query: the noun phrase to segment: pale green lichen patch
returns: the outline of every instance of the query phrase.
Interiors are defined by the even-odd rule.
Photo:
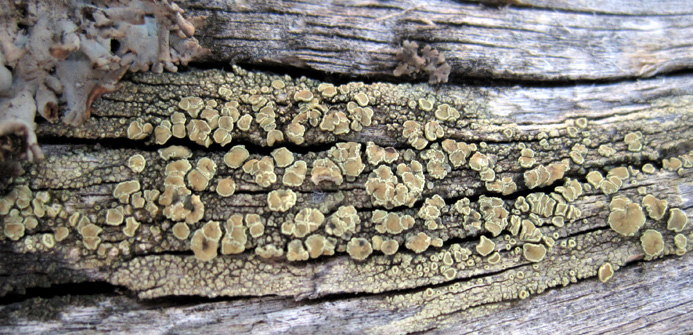
[[[341,185],[343,182],[343,178],[342,173],[340,169],[332,160],[326,158],[317,160],[313,163],[313,167],[311,171],[311,180],[316,186],[322,182],[331,182],[337,185]]]
[[[518,161],[521,167],[526,168],[530,168],[536,163],[536,159],[534,157],[534,151],[528,148],[524,148],[521,150],[521,154],[518,160]]]
[[[659,220],[663,218],[667,209],[668,203],[665,199],[660,200],[649,194],[643,198],[642,203],[642,207],[645,208],[648,213],[649,217],[655,220]]]
[[[395,162],[399,157],[399,153],[396,149],[391,147],[383,148],[377,145],[372,141],[367,143],[366,152],[368,159],[368,163],[372,165],[376,166],[382,162],[388,163],[389,164]]]
[[[624,143],[628,146],[628,150],[630,151],[637,152],[641,150],[642,150],[642,145],[641,141],[643,136],[641,132],[639,131],[635,131],[637,132],[632,132],[625,135],[624,139]]]
[[[325,217],[319,210],[311,208],[304,208],[296,214],[294,221],[286,221],[282,224],[281,229],[282,233],[288,235],[292,235],[299,238],[302,238],[314,232],[322,225],[325,220]]]
[[[126,225],[123,229],[123,233],[128,237],[134,237],[138,228],[139,228],[140,224],[134,217],[128,217],[125,221]]]
[[[142,172],[146,166],[146,162],[145,157],[139,154],[137,154],[132,156],[128,159],[128,165],[133,172],[138,173]]]
[[[106,219],[105,217],[106,224],[116,226],[122,224],[124,220],[125,216],[125,209],[121,206],[117,206],[119,207],[112,208],[107,210],[106,215]]]
[[[8,219],[7,217],[4,224],[4,235],[8,238],[15,241],[19,239],[24,236],[25,230],[25,225],[21,222],[21,218],[17,216],[13,217],[11,215]]]
[[[674,242],[676,249],[676,254],[680,256],[686,253],[688,245],[688,239],[685,235],[681,234],[677,234],[674,238]]]
[[[286,257],[288,261],[303,261],[308,260],[309,254],[304,247],[301,240],[293,240],[288,243]]]
[[[643,250],[647,256],[656,256],[660,254],[664,249],[664,243],[663,236],[657,230],[647,229],[642,235],[640,239]]]
[[[283,168],[288,166],[294,163],[294,154],[286,148],[283,147],[273,150],[271,154],[274,159],[277,166]]]
[[[586,176],[587,181],[595,188],[600,188],[602,183],[604,180],[604,178],[600,172],[596,171],[590,171]]]
[[[307,165],[305,161],[295,161],[291,166],[286,169],[282,178],[282,182],[285,186],[289,186],[296,187],[301,185],[305,179],[307,171]]]
[[[3,229],[7,229],[11,211],[26,231],[11,244],[22,250],[47,250],[51,239],[44,234],[55,234],[51,254],[77,256],[109,271],[105,280],[133,289],[143,298],[167,295],[234,296],[276,295],[313,298],[328,294],[383,293],[390,306],[419,305],[425,313],[447,307],[456,311],[475,304],[527,297],[593,276],[605,281],[606,275],[645,253],[640,238],[643,227],[661,232],[666,248],[647,259],[686,251],[689,234],[681,186],[690,172],[686,156],[669,157],[663,169],[639,169],[636,165],[656,158],[658,148],[673,148],[666,136],[634,122],[625,128],[609,129],[611,120],[519,125],[486,113],[487,106],[478,105],[485,97],[474,94],[434,94],[423,85],[416,88],[381,83],[336,85],[262,74],[191,71],[196,79],[174,90],[169,101],[154,101],[146,115],[138,100],[147,96],[131,91],[132,107],[121,113],[135,113],[117,131],[124,133],[134,119],[155,126],[147,144],[175,141],[195,145],[161,148],[158,154],[139,149],[104,148],[26,168],[31,177],[19,182],[52,192],[50,200],[18,191],[0,198]],[[622,138],[641,130],[641,151],[628,151]],[[128,160],[138,153],[147,160],[139,174]],[[114,186],[137,180],[140,187],[114,192]],[[78,181],[55,177],[53,170],[64,171]],[[675,232],[664,232],[664,219]],[[182,78],[166,77],[177,84]]]
[[[358,177],[363,171],[365,167],[361,158],[361,144],[354,142],[348,142],[346,143],[339,143],[328,151],[328,154],[339,166],[343,175],[349,177]]]
[[[380,246],[380,250],[386,255],[392,255],[396,254],[399,249],[399,242],[396,242],[398,241],[393,239],[390,239],[383,241]]]
[[[221,229],[218,222],[214,221],[210,221],[194,233],[191,242],[191,249],[198,260],[205,261],[210,261],[216,257],[219,245],[219,241],[222,235]]]
[[[153,128],[152,124],[148,123],[144,123],[140,120],[135,120],[128,126],[127,131],[127,138],[134,140],[142,140],[148,137],[152,132],[154,128]]]
[[[634,235],[643,225],[646,219],[641,207],[637,203],[633,203],[627,198],[620,196],[618,196],[613,198],[609,205],[611,211],[608,218],[608,223],[613,230],[623,235],[628,236]]]
[[[349,236],[349,234],[355,233],[357,228],[361,221],[356,209],[354,206],[340,206],[337,211],[328,218],[325,230],[328,234],[338,237]]]
[[[676,171],[682,167],[683,166],[683,162],[679,159],[675,157],[671,157],[673,158],[666,158],[662,160],[662,167],[666,170],[672,171]]]
[[[647,164],[643,165],[642,170],[644,173],[650,174],[653,174],[655,171],[655,167],[650,163],[646,163]]]
[[[455,122],[460,116],[459,111],[453,107],[447,104],[439,104],[434,114],[437,119],[441,121],[450,121]]]
[[[353,259],[358,260],[364,260],[371,254],[373,250],[370,242],[363,238],[352,238],[347,245],[347,252]]]
[[[236,190],[236,182],[231,178],[223,178],[219,180],[215,189],[218,195],[222,197],[229,197],[233,195]]]
[[[411,235],[407,240],[405,245],[407,249],[411,250],[416,253],[421,253],[428,249],[431,244],[431,237],[424,233],[422,232],[415,235]]]
[[[599,154],[604,157],[610,157],[616,153],[616,150],[611,147],[612,146],[605,144],[603,144],[599,146],[598,151]]]
[[[267,203],[270,210],[273,211],[285,212],[296,204],[297,196],[292,190],[288,189],[286,190],[275,190],[270,192],[267,196]]]
[[[670,211],[670,215],[667,224],[667,229],[672,230],[677,233],[682,231],[686,226],[688,221],[688,217],[684,211],[678,208],[672,208]]]
[[[130,195],[140,190],[140,182],[137,180],[132,180],[130,181],[122,182],[116,185],[113,192],[113,196],[117,199],[122,203],[128,203],[129,201]]]
[[[63,226],[55,228],[54,237],[56,242],[60,242],[66,239],[69,235],[70,231],[67,227],[61,227]]]
[[[481,236],[479,243],[476,247],[477,252],[482,256],[486,256],[493,252],[495,248],[495,243],[491,240],[485,237],[486,236]]]
[[[541,165],[524,173],[524,179],[525,183],[530,189],[550,185],[554,182],[562,178],[565,172],[569,169],[570,165],[566,159],[558,163],[553,163],[546,166]]]
[[[275,173],[274,159],[270,156],[266,156],[259,159],[251,159],[247,161],[243,165],[243,169],[244,173],[248,174],[253,177],[254,182],[258,185],[265,188],[271,187],[278,179],[277,175]]]
[[[599,280],[603,283],[605,283],[610,279],[612,278],[614,274],[614,270],[611,264],[610,263],[606,263],[599,267],[598,272],[598,276]]]
[[[335,242],[331,239],[325,237],[321,235],[314,234],[305,239],[305,243],[306,249],[311,259],[312,258],[317,258],[323,255],[330,256],[334,254],[335,250]]]
[[[189,227],[188,226],[185,222],[177,222],[172,228],[172,232],[175,237],[180,240],[185,240],[189,237],[190,231]]]
[[[245,250],[248,238],[247,237],[247,228],[244,224],[244,217],[240,214],[234,214],[225,222],[225,233],[221,243],[221,253],[225,255],[230,254],[237,254],[241,253]]]
[[[249,158],[249,151],[242,145],[238,145],[231,148],[228,153],[224,157],[224,161],[227,166],[231,168],[238,168],[242,166],[244,162]]]
[[[572,147],[572,148],[569,154],[570,157],[575,164],[582,165],[585,161],[584,155],[587,154],[588,151],[585,145],[581,144],[577,144]]]
[[[371,219],[373,223],[376,223],[375,229],[381,233],[387,233],[395,235],[399,234],[406,230],[412,228],[415,223],[415,218],[408,214],[401,216],[396,213],[389,213],[385,211],[380,210],[376,210],[373,214]]]
[[[528,261],[533,262],[539,262],[543,260],[546,254],[547,250],[545,246],[539,244],[527,243],[523,245],[523,255]]]

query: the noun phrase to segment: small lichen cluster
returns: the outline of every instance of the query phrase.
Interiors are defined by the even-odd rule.
[[[429,84],[447,83],[451,67],[445,60],[444,56],[435,49],[426,44],[420,51],[418,43],[405,40],[402,45],[402,47],[396,54],[400,62],[392,74],[398,77],[404,75],[410,76],[414,74],[423,72],[429,75]]]

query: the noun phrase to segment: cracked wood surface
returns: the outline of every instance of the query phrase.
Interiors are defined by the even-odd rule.
[[[288,66],[347,76],[377,75],[390,79],[397,62],[395,54],[404,40],[426,42],[443,53],[452,67],[452,78],[509,79],[546,81],[609,80],[648,76],[691,68],[692,62],[690,37],[693,33],[693,15],[689,1],[660,2],[622,1],[604,3],[597,1],[499,1],[500,6],[454,1],[390,1],[386,3],[374,1],[265,1],[260,3],[200,0],[189,2],[190,14],[208,16],[212,26],[200,33],[200,41],[212,47],[214,59],[252,64]],[[501,3],[516,4],[520,6],[508,6]]]
[[[143,190],[163,190],[164,168],[169,162],[160,157],[152,135],[142,141],[111,142],[100,138],[123,138],[130,124],[137,120],[156,124],[173,113],[180,98],[192,94],[223,101],[216,86],[247,87],[247,80],[268,81],[261,73],[250,74],[237,68],[235,74],[212,71],[193,71],[184,75],[138,75],[95,105],[95,114],[83,127],[71,128],[42,124],[38,130],[43,138],[81,139],[102,145],[72,143],[45,145],[46,161],[26,165],[28,179],[24,182],[35,192],[48,191],[67,213],[61,218],[41,220],[37,228],[28,231],[23,243],[3,242],[4,253],[25,254],[16,258],[34,266],[5,266],[5,292],[21,291],[26,286],[99,280],[122,287],[144,298],[175,296],[253,296],[276,295],[301,299],[339,296],[348,292],[377,297],[378,310],[400,316],[403,309],[415,311],[408,319],[385,326],[403,331],[432,328],[439,316],[455,314],[479,306],[491,306],[591,278],[607,261],[617,269],[645,257],[638,236],[623,237],[608,227],[609,201],[615,196],[624,196],[639,204],[645,193],[668,201],[668,207],[691,210],[691,172],[687,167],[673,172],[664,160],[683,155],[690,146],[691,88],[688,76],[591,87],[559,88],[447,88],[435,93],[424,85],[354,84],[373,98],[374,123],[361,132],[337,135],[314,128],[306,132],[306,145],[288,144],[297,159],[312,163],[329,155],[332,146],[346,140],[395,146],[403,157],[390,164],[368,164],[368,154],[362,152],[365,171],[341,184],[305,182],[293,188],[297,193],[297,205],[286,214],[267,210],[267,194],[272,190],[288,188],[278,183],[262,188],[246,172],[226,166],[223,157],[229,150],[216,144],[206,148],[190,142],[193,163],[205,156],[218,164],[215,178],[231,177],[238,181],[236,195],[223,199],[208,189],[198,192],[206,208],[203,219],[191,225],[193,232],[209,220],[224,221],[233,214],[257,213],[264,219],[264,236],[248,240],[244,254],[220,255],[210,262],[202,262],[190,253],[190,240],[173,237],[171,219],[134,210],[132,214],[141,224],[133,238],[124,235],[123,225],[105,225],[106,210],[122,205],[112,196],[116,184],[138,179]],[[418,197],[425,200],[439,194],[446,202],[433,229],[417,214],[423,203],[389,209],[373,205],[373,198],[363,189],[377,167],[425,161],[421,152],[410,149],[400,134],[403,118],[389,119],[390,114],[425,120],[431,116],[418,109],[394,114],[387,112],[421,98],[450,103],[464,113],[457,122],[445,126],[445,138],[469,142],[493,161],[497,175],[511,178],[518,188],[505,195],[490,190],[468,163],[452,169],[439,180],[426,175],[427,186]],[[281,224],[303,208],[318,208],[329,218],[341,205],[355,205],[361,222],[350,236],[336,236],[336,255],[305,262],[288,262],[283,257],[265,261],[251,250],[271,243],[283,248],[294,238],[281,231]],[[559,191],[560,181],[537,190],[528,189],[522,174],[531,169],[519,167],[520,148],[531,148],[535,153],[535,167],[570,160],[565,176],[580,181],[585,193],[568,203],[579,210],[578,216],[559,227],[551,224],[554,213],[536,215],[535,209],[519,210],[518,198]],[[506,231],[495,237],[480,222],[493,220],[461,214],[455,203],[469,198],[472,212],[483,212],[483,197],[496,197],[511,214],[534,220],[550,248],[543,262],[530,263],[520,250],[531,241]],[[378,235],[399,241],[400,251],[392,257],[376,252],[362,262],[353,261],[345,251],[350,238],[361,237],[371,240]],[[584,175],[593,170],[605,174],[620,166],[630,166],[630,175],[614,196],[589,186]],[[417,217],[415,226],[399,235],[379,231],[372,217],[377,209]],[[102,228],[100,250],[88,250],[68,218],[77,212]],[[248,146],[253,159],[269,154],[261,127],[251,131],[233,130],[233,139]],[[418,254],[403,247],[416,232],[442,239],[443,244]],[[657,258],[675,253],[674,233],[666,230],[664,220],[648,220],[646,226],[664,234],[665,248]],[[494,262],[474,251],[482,234],[494,240],[500,259]],[[277,102],[279,130],[302,110],[294,102]],[[68,227],[71,235],[48,250],[39,238],[60,226]],[[291,95],[300,88],[316,89],[319,83],[303,79],[296,82],[284,79],[286,86],[275,96]],[[133,154],[141,154],[148,163],[143,172],[135,174],[126,163]],[[643,145],[639,151],[629,151],[623,139],[632,132],[640,132]],[[542,122],[528,122],[520,109],[546,116]],[[588,144],[580,165],[571,153],[582,143]],[[343,99],[323,100],[331,108],[345,108]],[[254,113],[241,94],[239,108],[244,113]],[[388,98],[407,91],[411,96],[402,102]],[[577,106],[581,109],[551,108],[556,104]],[[439,150],[441,144],[434,140],[427,150]],[[640,171],[648,163],[656,167],[653,172]],[[287,170],[277,167],[273,171],[281,177]],[[557,103],[547,96],[567,96]],[[451,263],[444,258],[452,254]]]
[[[121,296],[106,295],[94,297],[55,298],[43,300],[36,298],[2,308],[4,317],[17,318],[13,322],[0,327],[0,332],[18,334],[35,334],[36,331],[55,334],[70,334],[76,332],[118,332],[158,334],[204,332],[218,333],[295,334],[315,333],[317,329],[331,329],[334,334],[374,333],[380,332],[404,333],[401,327],[391,327],[392,322],[402,319],[419,321],[410,310],[391,313],[381,308],[378,296],[354,297],[298,302],[278,297],[246,298],[234,301],[202,301],[180,305],[173,301],[144,302]],[[627,267],[609,283],[603,284],[593,280],[587,280],[522,301],[502,302],[471,308],[464,313],[453,313],[441,316],[436,321],[409,327],[437,334],[449,333],[464,334],[543,333],[547,334],[566,333],[568,329],[579,329],[582,334],[677,333],[677,329],[690,329],[690,317],[693,307],[690,297],[693,293],[693,273],[688,254],[683,260],[674,258]],[[42,322],[39,316],[44,313],[60,313],[61,318]],[[44,310],[29,311],[33,306],[54,306]],[[25,316],[35,314],[31,319]],[[595,286],[603,286],[598,291]]]
[[[674,256],[684,250],[674,245],[675,233],[666,229],[667,217],[647,220],[643,229],[655,229],[663,235],[664,250],[656,257],[644,255],[639,234],[625,238],[609,228],[610,200],[623,195],[639,205],[647,193],[668,201],[668,208],[681,208],[690,217],[693,185],[690,168],[672,169],[670,159],[684,156],[691,149],[693,78],[686,73],[644,80],[556,87],[439,86],[379,83],[346,85],[335,98],[321,95],[318,81],[246,72],[235,67],[233,72],[191,70],[179,75],[132,75],[119,90],[94,103],[94,116],[77,129],[42,122],[37,129],[47,160],[26,166],[27,175],[10,186],[28,185],[34,194],[47,191],[69,217],[43,218],[18,241],[0,241],[0,291],[9,296],[5,332],[55,332],[58,326],[68,325],[66,332],[140,331],[184,333],[199,330],[313,333],[324,323],[339,333],[459,332],[459,327],[486,333],[534,331],[552,333],[574,329],[592,333],[628,331],[674,333],[693,328],[693,320],[685,314],[692,301],[687,278],[692,266],[690,255]],[[292,66],[331,74],[389,79],[397,61],[394,54],[404,38],[429,43],[443,52],[453,67],[452,83],[467,78],[538,80],[610,80],[649,76],[690,68],[690,6],[671,3],[647,7],[580,1],[547,5],[540,1],[521,1],[515,6],[495,8],[457,2],[399,3],[331,3],[327,8],[304,2],[252,4],[199,1],[189,3],[188,15],[208,14],[211,24],[199,33],[214,62],[238,61],[252,65]],[[128,139],[127,130],[134,121],[157,126],[177,112],[180,99],[189,95],[219,102],[238,101],[240,114],[258,116],[251,97],[259,92],[275,104],[277,129],[283,131],[307,106],[292,97],[303,89],[310,89],[327,111],[344,111],[357,92],[366,93],[374,113],[372,125],[340,135],[306,124],[305,144],[280,143],[309,164],[306,180],[298,187],[285,187],[280,181],[287,168],[274,167],[279,181],[268,187],[259,186],[251,175],[225,165],[223,157],[232,145],[245,144],[253,159],[270,155],[266,131],[254,123],[249,132],[235,128],[231,145],[205,148],[185,138],[157,146],[153,135],[137,140]],[[133,237],[125,235],[123,227],[105,224],[106,211],[122,205],[112,194],[117,183],[138,179],[143,190],[164,190],[165,162],[156,151],[172,143],[190,147],[192,165],[207,156],[219,167],[210,185],[227,176],[238,183],[235,195],[222,199],[210,188],[195,192],[206,206],[203,219],[190,225],[191,236],[210,220],[224,222],[233,214],[261,214],[265,229],[261,238],[248,238],[244,252],[201,262],[192,254],[190,240],[173,237],[173,220],[136,210],[127,215],[141,223]],[[440,152],[443,138],[467,143],[491,159],[496,181],[506,177],[517,187],[506,194],[491,190],[469,163],[449,167],[441,179],[431,177],[423,151],[413,150],[402,130],[406,119],[424,124],[437,118],[421,108],[420,99],[453,106],[463,115],[456,121],[441,121],[445,133],[427,146]],[[334,255],[290,263],[285,256],[265,260],[256,249],[272,243],[285,251],[291,240],[306,240],[282,232],[282,223],[292,220],[301,208],[318,208],[329,219],[346,204],[356,206],[360,222],[353,233],[332,237],[323,226],[314,232],[334,239]],[[539,166],[565,162],[569,164],[564,176],[581,184],[584,194],[567,203],[579,210],[578,218],[553,226],[553,217],[517,209],[519,198],[539,193],[558,193],[564,180],[534,189],[527,188],[523,173]],[[410,165],[415,160],[426,166],[426,186],[417,196],[413,207],[376,205],[364,187],[378,166]],[[542,262],[532,263],[522,254],[522,246],[534,242],[505,230],[496,237],[487,229],[481,205],[485,196],[500,199],[508,213],[536,223],[548,251]],[[347,141],[359,143],[365,171],[339,184],[310,182],[311,168],[316,159],[331,158],[330,148]],[[34,298],[9,304],[39,286],[95,282],[112,288],[91,298]],[[364,238],[373,244],[375,235],[397,241],[400,249],[391,257],[376,250],[363,261],[354,261],[347,250],[351,238]],[[588,185],[587,172],[598,171],[604,176],[616,167],[629,167],[629,175],[613,195]],[[377,209],[417,218],[413,227],[401,233],[382,232],[372,219]],[[99,249],[90,251],[70,218],[76,212],[101,228]],[[286,213],[269,211],[266,198],[269,191],[290,188],[297,192],[297,204]],[[396,148],[401,155],[394,163],[370,164],[365,150],[368,142]],[[433,227],[417,214],[435,194],[446,200]],[[418,254],[404,246],[419,232],[443,242]],[[475,251],[481,235],[493,240],[499,261]],[[69,236],[49,249],[42,240],[60,227],[69,228]],[[598,268],[608,262],[617,270],[605,285],[595,279]],[[127,158],[140,153],[148,163],[142,174],[127,167]],[[523,147],[533,150],[535,162],[529,169],[518,164]],[[629,150],[624,138],[639,131],[642,150]],[[459,211],[455,204],[469,198],[470,216]],[[286,86],[268,93],[261,90],[278,79]],[[224,84],[234,92],[232,98],[218,91]],[[179,300],[171,297],[192,295],[201,299]],[[230,301],[211,302],[204,297],[221,297]],[[642,172],[647,163],[655,167],[654,172]],[[680,233],[691,238],[690,224]],[[28,312],[37,307],[50,316]],[[99,322],[101,313],[113,314]]]

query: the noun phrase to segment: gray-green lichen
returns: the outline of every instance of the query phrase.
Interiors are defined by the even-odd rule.
[[[351,83],[338,86],[306,79],[247,72],[235,67],[234,72],[194,71],[182,76],[137,75],[119,91],[94,104],[96,117],[76,129],[43,124],[38,134],[88,139],[127,138],[144,143],[144,149],[89,148],[85,146],[51,147],[44,162],[26,165],[27,176],[15,179],[11,190],[0,200],[5,242],[23,253],[47,253],[58,258],[69,258],[75,268],[97,270],[109,282],[127,287],[147,298],[171,295],[233,296],[274,295],[312,297],[349,292],[382,292],[413,288],[409,293],[388,297],[389,306],[428,302],[421,313],[443,313],[495,301],[526,298],[552,288],[595,277],[606,262],[614,272],[636,258],[653,259],[687,251],[691,230],[679,185],[690,182],[693,162],[690,152],[661,158],[659,148],[679,146],[680,141],[664,135],[671,124],[654,125],[647,114],[635,114],[643,123],[597,125],[582,118],[559,125],[523,127],[486,109],[483,91],[448,88],[434,94],[429,86]],[[655,113],[680,118],[680,122],[690,124],[689,114],[659,109]],[[638,167],[646,159],[652,167]]]

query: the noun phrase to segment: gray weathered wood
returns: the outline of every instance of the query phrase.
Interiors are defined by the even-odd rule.
[[[42,220],[17,243],[0,236],[0,294],[8,294],[0,308],[0,333],[244,333],[262,334],[291,333],[413,333],[651,333],[676,334],[693,329],[692,256],[675,256],[674,233],[665,229],[668,216],[656,221],[648,217],[644,228],[663,233],[665,247],[660,257],[645,256],[638,235],[623,238],[608,227],[609,201],[621,194],[639,204],[646,193],[668,201],[669,208],[682,208],[691,220],[693,192],[692,170],[667,168],[668,159],[685,155],[693,146],[693,78],[690,74],[693,18],[689,1],[659,3],[574,1],[550,3],[530,0],[507,3],[436,1],[422,3],[337,1],[325,5],[316,1],[276,2],[189,1],[187,15],[208,15],[208,26],[198,30],[198,39],[213,52],[198,65],[216,67],[228,61],[275,70],[312,69],[311,76],[408,81],[391,75],[397,61],[395,53],[404,39],[428,43],[442,51],[453,66],[452,85],[348,84],[350,92],[330,99],[317,93],[318,82],[274,74],[204,71],[193,68],[182,74],[137,74],[128,76],[119,90],[94,103],[93,117],[77,128],[41,122],[37,130],[47,161],[24,165],[28,175],[13,185],[28,185],[33,192],[48,191],[71,214],[77,212],[103,228],[101,250],[87,250],[80,234],[62,218]],[[308,179],[295,189],[299,202],[286,214],[267,210],[267,192],[285,187],[279,183],[263,189],[251,176],[225,166],[222,159],[229,147],[196,145],[186,138],[177,142],[193,149],[192,163],[205,156],[220,166],[215,178],[232,177],[238,182],[236,195],[221,201],[211,188],[197,192],[206,204],[204,219],[190,225],[193,233],[209,220],[225,221],[232,213],[257,213],[267,219],[263,238],[249,239],[244,254],[218,256],[209,263],[197,261],[190,250],[190,240],[172,237],[170,219],[136,214],[142,224],[134,237],[125,236],[122,226],[105,225],[106,210],[119,204],[111,194],[118,183],[138,179],[144,189],[163,189],[164,165],[152,135],[139,142],[127,138],[127,130],[135,120],[156,125],[169,118],[183,96],[196,96],[221,102],[239,100],[241,114],[253,114],[248,92],[281,79],[287,86],[265,95],[278,105],[277,129],[283,130],[303,105],[291,98],[301,89],[310,89],[330,110],[346,111],[346,102],[358,91],[367,93],[375,110],[372,126],[340,136],[308,126],[305,145],[284,144],[309,163]],[[362,222],[354,236],[370,239],[378,233],[370,219],[377,208],[363,187],[377,164],[367,164],[364,173],[339,185],[310,183],[310,167],[316,158],[328,157],[328,148],[345,141],[411,148],[402,134],[403,120],[413,117],[422,124],[435,118],[416,107],[420,98],[449,104],[462,112],[460,120],[443,122],[446,138],[475,144],[494,161],[497,179],[509,176],[519,189],[502,196],[485,185],[467,165],[454,169],[441,179],[427,178],[431,183],[413,210],[397,206],[393,212],[415,216],[423,200],[439,193],[447,202],[438,229],[427,229],[421,219],[411,231],[398,235],[379,234],[400,241],[398,256],[385,256],[377,250],[364,262],[356,262],[345,252],[347,240],[338,240],[336,254],[304,262],[288,262],[283,256],[267,262],[254,254],[253,249],[273,242],[285,250],[290,239],[279,228],[301,208],[320,207],[327,216],[348,203],[357,207]],[[586,185],[585,175],[592,170],[605,174],[615,167],[629,167],[632,175],[614,196],[586,187],[585,194],[571,203],[582,211],[581,219],[557,228],[546,222],[540,229],[557,242],[542,262],[534,264],[522,257],[522,240],[514,251],[502,235],[495,237],[454,210],[455,201],[467,196],[475,209],[480,195],[500,197],[509,211],[519,195],[529,195],[518,160],[521,144],[535,151],[536,166],[570,160],[567,176]],[[458,247],[472,250],[473,265],[458,267],[453,278],[433,272],[406,274],[408,260],[429,270],[438,255]],[[233,130],[234,143],[248,144],[253,158],[270,155],[265,132],[254,124],[249,132]],[[103,293],[35,298],[36,287],[70,288],[69,294],[81,293],[69,285],[98,282]],[[417,254],[405,248],[405,242],[418,231],[443,239],[443,246]],[[502,260],[493,265],[474,251],[481,235],[494,239]],[[70,228],[70,236],[50,249],[41,245],[41,238],[61,226]],[[124,162],[138,152],[149,161],[143,174],[133,173]],[[606,284],[596,280],[596,269],[607,261],[619,270]],[[628,150],[625,135],[641,131],[643,150]],[[586,144],[583,164],[573,156],[575,145]],[[217,89],[224,83],[238,91],[230,98]],[[457,85],[469,78],[485,79],[471,87]],[[657,168],[653,174],[640,172],[647,162]],[[560,181],[539,190],[556,192]],[[614,153],[604,154],[598,146],[612,147]],[[681,233],[693,239],[691,224]],[[511,88],[507,80],[524,84]],[[571,85],[552,86],[567,79]],[[275,168],[280,180],[285,169]]]
[[[519,1],[524,5],[537,5],[536,9],[512,6],[488,7],[480,4],[446,0],[418,2],[400,1],[294,1],[232,2],[208,0],[190,2],[190,14],[208,15],[211,26],[200,33],[201,41],[212,48],[215,60],[256,65],[290,66],[346,76],[373,76],[390,79],[397,62],[395,54],[405,39],[427,43],[443,52],[453,69],[451,80],[462,82],[469,78],[488,79],[513,79],[539,81],[606,80],[651,76],[692,68],[693,15],[690,1],[658,2],[623,1],[606,4],[595,1],[562,1],[555,4],[542,1]]]
[[[39,302],[34,299],[1,307],[3,323],[0,333],[27,334],[45,333],[60,334],[109,332],[158,334],[209,333],[296,334],[315,333],[321,331],[336,334],[414,333],[428,330],[434,333],[475,334],[551,334],[564,333],[574,330],[584,334],[653,334],[679,334],[693,328],[693,319],[689,316],[693,309],[693,269],[689,254],[680,259],[676,258],[624,268],[610,283],[603,284],[593,279],[553,290],[527,300],[491,304],[440,317],[438,328],[423,328],[413,324],[411,328],[391,328],[386,325],[408,316],[407,311],[390,311],[381,309],[373,302],[383,298],[378,295],[354,298],[347,297],[299,302],[280,297],[246,298],[234,301],[200,301],[192,305],[179,306],[165,301],[143,302],[122,296],[78,297],[72,299],[70,304],[61,304],[58,297]],[[41,320],[27,315],[26,308],[36,308],[37,304],[58,314],[54,320]]]

